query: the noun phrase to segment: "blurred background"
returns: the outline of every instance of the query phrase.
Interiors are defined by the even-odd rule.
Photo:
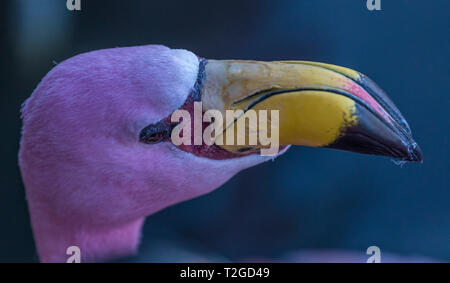
[[[417,0],[381,1],[381,11],[368,11],[365,0],[228,1],[149,1],[81,0],[82,11],[68,11],[64,0],[15,0],[0,2],[1,70],[1,151],[2,155],[0,189],[0,261],[9,262],[37,261],[24,193],[17,160],[21,125],[19,107],[54,64],[80,53],[103,48],[151,44],[163,44],[173,48],[187,49],[206,58],[227,59],[285,60],[290,59],[321,61],[349,67],[365,73],[385,89],[407,119],[424,154],[424,164],[396,165],[387,158],[354,154],[324,149],[294,148],[278,159],[240,173],[221,188],[208,195],[166,209],[146,219],[140,255],[128,261],[184,261],[209,260],[288,259],[299,251],[319,250],[346,251],[363,258],[368,247],[376,244],[383,251],[403,256],[426,257],[450,262],[450,186],[448,178],[449,156],[450,70],[449,66],[450,2],[446,0],[423,1]],[[296,259],[305,260],[304,253]]]

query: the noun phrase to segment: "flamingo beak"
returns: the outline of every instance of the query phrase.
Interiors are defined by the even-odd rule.
[[[205,80],[203,84],[202,95],[203,111],[214,109],[220,111],[225,115],[226,110],[241,110],[242,114],[233,121],[226,121],[221,134],[226,136],[228,131],[239,132],[234,129],[241,119],[246,119],[246,114],[250,110],[268,110],[278,110],[278,124],[275,128],[279,134],[279,145],[297,145],[332,148],[354,152],[387,156],[406,161],[422,161],[422,152],[412,137],[409,125],[395,105],[375,83],[365,76],[351,69],[322,63],[299,61],[267,62],[230,60],[208,60],[205,69]],[[218,146],[230,152],[238,154],[251,150],[256,151],[264,147],[260,144],[255,145],[243,144],[238,145],[225,143]],[[263,129],[269,136],[274,129],[267,127]]]

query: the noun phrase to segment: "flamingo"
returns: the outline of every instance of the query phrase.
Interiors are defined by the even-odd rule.
[[[276,157],[286,152],[291,145],[326,147],[361,153],[383,155],[407,161],[422,161],[422,154],[404,117],[383,91],[367,77],[351,69],[328,64],[304,61],[287,61],[271,62],[232,60],[206,60],[187,50],[172,49],[159,44],[99,50],[78,55],[55,66],[42,80],[32,94],[24,103],[21,110],[23,123],[19,154],[19,163],[24,184],[37,251],[41,262],[66,262],[66,248],[73,246],[79,247],[83,263],[111,260],[135,254],[141,238],[141,227],[146,217],[169,206],[209,193],[223,184],[238,172]],[[231,145],[174,145],[169,137],[173,126],[169,119],[174,110],[183,109],[192,113],[194,102],[202,102],[203,112],[214,108],[222,113],[229,109],[279,109],[279,135],[280,151],[274,156],[263,156],[259,153],[262,145],[245,146]]]

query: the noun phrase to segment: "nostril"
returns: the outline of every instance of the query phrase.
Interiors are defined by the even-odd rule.
[[[241,153],[247,152],[252,150],[252,148],[250,147],[243,147],[245,148],[240,148],[236,150]]]

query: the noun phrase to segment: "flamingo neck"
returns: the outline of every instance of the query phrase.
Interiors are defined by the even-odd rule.
[[[41,262],[65,262],[74,254],[67,249],[74,246],[79,248],[81,262],[94,262],[111,260],[132,255],[136,253],[140,239],[142,225],[144,221],[144,217],[123,224],[111,226],[97,226],[75,225],[54,221],[42,214],[32,211],[31,216],[33,231],[38,252]]]

